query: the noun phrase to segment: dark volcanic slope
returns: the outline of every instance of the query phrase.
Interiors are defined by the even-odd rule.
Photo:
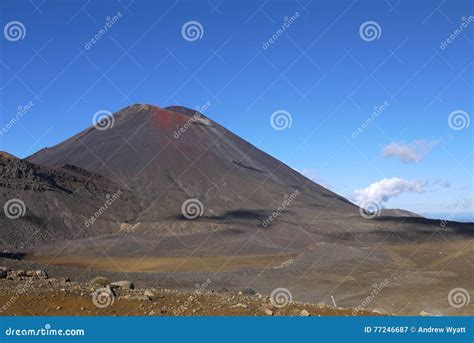
[[[101,131],[92,127],[51,148],[43,150],[27,159],[32,162],[52,166],[57,166],[69,163],[103,175],[135,191],[147,208],[137,220],[143,222],[180,216],[182,203],[189,198],[198,198],[204,204],[204,216],[220,218],[229,215],[245,216],[247,210],[265,210],[278,208],[285,194],[289,195],[298,189],[302,194],[298,200],[315,209],[327,208],[329,212],[357,212],[357,207],[338,195],[312,182],[297,172],[202,115],[193,117],[197,112],[181,107],[172,107],[164,109],[146,105],[134,105],[116,113],[113,128]]]
[[[35,246],[42,243],[109,233],[116,227],[116,222],[124,222],[128,220],[127,214],[137,208],[136,200],[130,192],[121,190],[117,184],[101,176],[71,165],[66,165],[61,168],[53,168],[34,164],[0,152],[0,202],[10,209],[5,209],[0,218],[0,241],[3,248],[16,249]],[[109,199],[113,199],[114,204],[96,220],[101,224],[92,229],[84,224],[86,219],[94,215]],[[19,218],[7,218],[6,213],[13,215],[22,214]],[[119,194],[118,198],[113,194]],[[10,206],[6,205],[10,200]]]

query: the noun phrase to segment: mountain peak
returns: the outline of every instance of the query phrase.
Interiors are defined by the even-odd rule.
[[[185,107],[184,106],[174,105],[175,106],[171,106],[165,107],[165,111],[166,110],[177,113],[182,114],[189,116],[193,116],[198,115],[198,116],[202,116],[204,115],[197,110],[196,110]]]
[[[0,160],[19,160],[19,158],[4,151],[0,151]]]

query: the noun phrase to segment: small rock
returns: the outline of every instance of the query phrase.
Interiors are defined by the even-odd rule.
[[[304,309],[304,311],[303,309],[300,313],[300,316],[304,316],[306,317],[310,316],[310,315],[308,311]]]
[[[110,284],[111,287],[113,288],[130,289],[134,289],[134,285],[132,282],[128,281],[118,281]]]
[[[274,308],[273,304],[271,302],[269,303],[265,303],[263,306],[264,308],[269,309],[270,309],[270,310]]]
[[[18,277],[22,277],[26,276],[26,272],[23,270],[20,270],[16,271],[16,276]]]
[[[435,314],[422,310],[419,314],[421,316],[435,316]]]
[[[95,288],[100,287],[104,287],[110,284],[109,280],[107,278],[103,277],[95,277],[94,279],[90,281],[90,284]]]
[[[247,305],[240,303],[238,303],[230,307],[233,308],[239,307],[244,308],[246,309],[247,307]]]
[[[56,310],[60,310],[61,308],[62,307],[58,306],[57,305]]]
[[[84,309],[85,311],[85,307],[84,307],[79,308],[83,311]]]
[[[144,293],[144,295],[150,297],[148,298],[152,298],[154,297],[154,293],[150,290],[148,289],[146,289]]]
[[[271,316],[273,315],[273,311],[267,308],[264,309],[265,314]]]
[[[44,278],[48,278],[48,277],[47,273],[43,270],[36,270],[35,273],[37,277]]]
[[[8,274],[7,272],[7,268],[3,267],[0,267],[0,279],[2,279],[6,278]]]
[[[28,270],[30,271],[26,271],[25,273],[25,276],[30,277],[34,277],[36,276],[36,272],[34,271]]]
[[[247,288],[243,290],[242,293],[242,294],[247,296],[251,296],[256,294],[255,290],[254,290],[250,288]]]
[[[151,315],[149,316],[154,315],[157,313],[153,310],[149,312],[148,315]]]

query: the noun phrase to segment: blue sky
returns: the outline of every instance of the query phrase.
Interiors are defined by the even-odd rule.
[[[1,104],[0,109],[0,148],[23,158],[43,147],[56,144],[90,125],[93,114],[102,109],[114,111],[134,103],[150,103],[161,107],[177,104],[193,108],[211,103],[206,115],[282,161],[351,200],[376,201],[385,207],[395,207],[457,219],[473,216],[472,196],[474,191],[473,123],[467,126],[473,114],[473,76],[474,10],[470,1],[165,1],[37,1],[5,0],[0,4],[1,25],[5,28],[0,47]],[[291,126],[279,131],[272,127],[270,117],[276,111],[285,111],[291,118]],[[183,24],[192,21],[198,22],[199,37],[182,35]],[[19,37],[5,29],[15,21],[22,23]],[[16,109],[29,103],[33,104],[19,117]],[[100,33],[108,18],[113,22],[105,33]],[[452,112],[457,121],[449,125],[448,118]],[[20,118],[11,125],[12,118]]]

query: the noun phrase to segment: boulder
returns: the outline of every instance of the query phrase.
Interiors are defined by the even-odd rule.
[[[104,287],[110,284],[109,280],[107,278],[103,277],[96,277],[90,281],[90,284],[95,288],[100,287]]]
[[[255,290],[254,290],[250,288],[247,288],[242,291],[242,295],[248,296],[252,296],[256,294]]]
[[[300,313],[300,317],[301,316],[307,317],[311,315],[309,313],[308,311],[304,309],[304,311],[303,309]]]
[[[273,311],[267,308],[264,309],[265,314],[271,316],[273,315]]]
[[[46,272],[47,271],[41,270],[36,270],[35,273],[37,277],[44,278],[48,278],[48,276]]]
[[[148,298],[153,298],[154,296],[154,295],[153,291],[152,291],[148,289],[147,288],[144,292],[144,295],[150,297]]]
[[[6,278],[8,273],[7,274],[8,269],[4,267],[0,267],[0,279],[2,279]]]
[[[419,316],[435,316],[435,314],[422,310],[419,314]]]
[[[134,285],[132,282],[128,281],[116,281],[118,282],[113,282],[110,284],[111,288],[132,289],[134,289]]]

